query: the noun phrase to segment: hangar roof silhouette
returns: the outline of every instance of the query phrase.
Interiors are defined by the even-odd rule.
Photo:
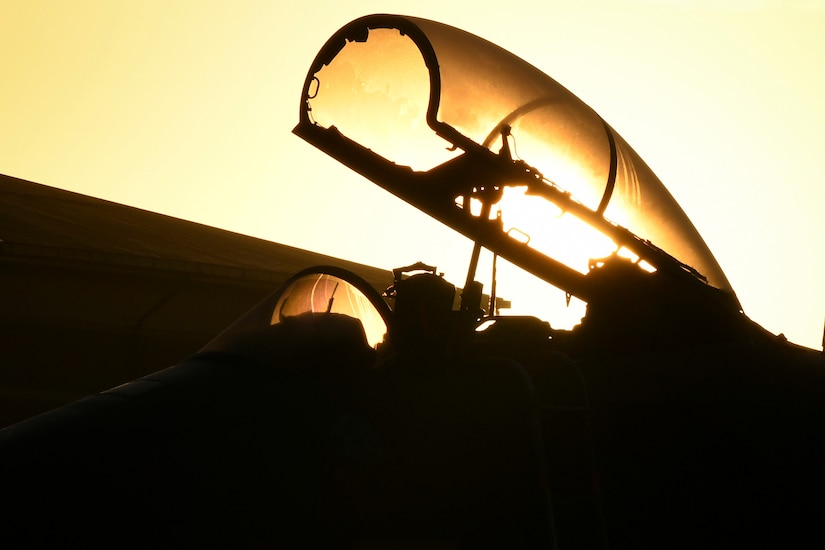
[[[174,364],[192,354],[297,271],[313,265],[334,265],[353,271],[381,291],[393,281],[389,271],[352,262],[11,177],[0,175],[0,345],[4,359],[0,375],[0,427]]]

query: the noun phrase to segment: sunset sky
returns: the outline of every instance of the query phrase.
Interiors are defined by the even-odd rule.
[[[370,13],[400,13],[438,20],[487,38],[537,66],[592,106],[647,162],[687,212],[726,273],[748,316],[774,333],[783,332],[791,341],[820,349],[825,319],[825,264],[822,241],[825,236],[825,167],[825,3],[813,0],[644,0],[522,1],[356,1],[320,0],[315,2],[199,0],[0,0],[0,173],[1,173],[388,269],[421,260],[444,266],[455,283],[462,283],[463,274],[449,272],[452,265],[465,265],[471,251],[469,243],[337,163],[290,133],[297,122],[301,88],[311,61],[329,36],[348,21]]]

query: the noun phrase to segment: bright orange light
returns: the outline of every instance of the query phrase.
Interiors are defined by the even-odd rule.
[[[610,238],[575,216],[561,211],[557,206],[540,197],[528,195],[525,187],[509,187],[504,189],[503,197],[495,207],[500,210],[504,229],[516,240],[527,243],[531,247],[583,273],[588,273],[590,259],[606,257],[615,252],[618,247]]]
[[[502,311],[502,315],[532,315],[550,323],[553,328],[569,330],[580,323],[586,312],[586,303],[574,297],[568,297],[564,291],[557,288],[503,259],[499,257],[496,263],[497,286],[496,293],[497,297],[511,302],[510,308]],[[489,275],[491,271],[491,257],[481,259],[477,278],[485,283],[485,292],[489,290]]]
[[[358,289],[344,280],[328,274],[313,273],[294,281],[290,287],[284,291],[273,309],[271,324],[277,324],[284,318],[309,313],[330,313],[346,315],[360,321],[364,329],[368,344],[373,347],[382,342],[387,331],[387,326],[380,314],[370,300]]]
[[[417,170],[425,170],[442,163],[458,153],[446,150],[448,143],[438,137],[427,124],[426,119],[430,90],[429,74],[419,50],[411,40],[394,29],[372,29],[367,42],[351,42],[326,66],[316,73],[317,91],[310,99],[311,117],[318,124],[325,127],[335,126],[346,136],[398,164],[409,166]]]
[[[641,260],[639,256],[631,251],[625,247],[622,247],[615,253],[620,257],[628,259],[635,263],[642,269],[650,273],[657,271],[655,267],[644,260]]]

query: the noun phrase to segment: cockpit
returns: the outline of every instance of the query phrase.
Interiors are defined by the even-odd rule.
[[[430,282],[417,287],[396,274],[394,289],[432,288],[433,295],[408,301],[420,307],[448,286],[459,289],[453,315],[431,317],[457,343],[474,331],[476,340],[532,334],[562,342],[570,339],[534,317],[522,316],[505,322],[497,314],[503,297],[497,295],[495,262],[499,257],[566,294],[586,302],[587,312],[573,341],[586,342],[577,348],[609,347],[639,339],[658,344],[704,337],[742,311],[724,273],[689,219],[653,172],[619,134],[592,109],[557,82],[523,60],[474,35],[440,23],[406,16],[374,15],[354,20],[334,34],[316,56],[303,86],[299,120],[294,133],[388,191],[469,238],[474,245],[465,280],[440,285],[434,268],[428,268]],[[271,327],[299,318],[346,317],[359,321],[368,347],[375,350],[404,323],[388,304],[397,297],[393,292],[383,297],[348,274],[323,269],[296,275],[255,316],[250,326]],[[484,296],[477,278],[481,249],[494,254],[492,284]],[[561,345],[558,349],[575,355],[575,347]]]
[[[332,36],[313,61],[303,87],[297,135],[376,184],[468,238],[473,244],[465,281],[448,281],[436,267],[420,262],[396,269],[383,295],[356,275],[334,267],[312,268],[297,274],[201,351],[220,354],[218,365],[265,373],[285,421],[280,431],[312,433],[295,447],[321,456],[316,470],[301,463],[292,469],[305,472],[309,485],[332,488],[318,499],[334,511],[320,530],[358,540],[443,541],[460,546],[601,548],[617,534],[620,545],[663,523],[659,499],[663,479],[676,487],[684,517],[707,505],[708,486],[747,495],[753,479],[744,475],[731,491],[728,479],[753,454],[749,441],[765,444],[764,430],[794,394],[813,403],[820,393],[796,392],[813,361],[790,363],[784,347],[747,322],[725,275],[685,213],[643,160],[600,116],[561,85],[521,59],[473,35],[439,23],[411,17],[376,15],[354,20]],[[581,322],[568,330],[533,315],[499,315],[507,291],[496,288],[496,258],[587,304]],[[493,254],[492,284],[484,289],[479,277],[481,252]],[[713,531],[732,499],[702,520]],[[292,456],[291,439],[275,434],[278,455]],[[781,362],[793,385],[772,390],[784,378],[768,368]],[[792,426],[815,409],[793,403]],[[757,412],[758,421],[738,432],[743,410]],[[357,529],[338,534],[339,517],[352,517]],[[647,517],[637,530],[624,535],[626,525]],[[718,446],[728,439],[736,444],[720,456]],[[650,511],[637,516],[639,502],[652,503]],[[685,449],[700,448],[698,463]],[[787,435],[775,439],[784,450]]]

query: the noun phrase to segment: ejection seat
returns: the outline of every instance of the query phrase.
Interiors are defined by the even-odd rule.
[[[368,539],[446,542],[461,548],[491,547],[544,548],[552,547],[554,537],[536,396],[525,370],[513,360],[494,358],[469,358],[461,347],[461,313],[452,311],[454,287],[433,273],[419,273],[396,283],[395,307],[386,344],[379,351],[378,366],[360,404],[360,413],[374,429],[380,443],[380,453],[369,469],[368,484],[358,503],[362,510]]]
[[[553,330],[548,323],[529,316],[488,317],[475,333],[474,350],[476,354],[506,356],[518,362],[528,374],[537,397],[544,454],[546,458],[548,485],[552,499],[558,548],[606,548],[606,539],[592,422],[592,414],[586,381],[577,363],[558,350],[560,346],[556,340],[566,336]]]

